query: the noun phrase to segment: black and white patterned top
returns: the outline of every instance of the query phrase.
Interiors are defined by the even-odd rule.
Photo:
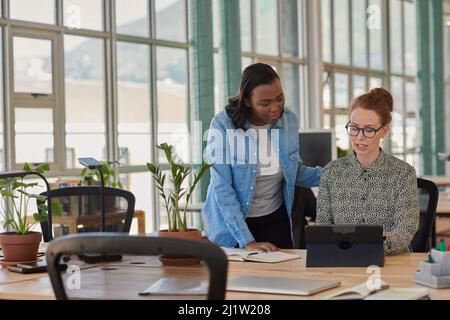
[[[382,225],[384,232],[385,240],[384,244],[385,254],[391,255],[410,251],[410,243],[418,229],[420,212],[417,190],[417,179],[415,169],[405,162],[385,153],[381,150],[380,154],[373,164],[368,168],[363,168],[358,162],[354,153],[350,155],[332,162],[325,167],[321,180],[317,204],[317,224],[359,224]]]

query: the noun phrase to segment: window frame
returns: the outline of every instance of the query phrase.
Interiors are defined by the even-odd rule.
[[[158,131],[156,72],[156,51],[158,47],[175,48],[185,50],[187,59],[187,71],[189,76],[189,4],[187,0],[183,0],[185,9],[185,24],[186,42],[180,42],[156,39],[155,24],[155,4],[153,0],[148,0],[149,12],[148,20],[149,37],[127,35],[116,33],[115,0],[102,0],[102,16],[104,27],[103,31],[80,29],[70,29],[63,24],[63,3],[59,0],[55,0],[56,19],[55,24],[46,24],[34,22],[9,19],[9,0],[2,0],[1,5],[3,15],[0,18],[0,25],[3,35],[3,51],[4,61],[12,61],[12,46],[9,39],[20,30],[24,35],[47,36],[51,35],[55,39],[53,43],[53,90],[55,97],[52,97],[54,104],[53,112],[54,138],[54,155],[55,163],[51,164],[51,170],[46,174],[49,178],[61,176],[79,176],[80,169],[70,169],[66,168],[65,119],[65,91],[64,48],[63,39],[64,35],[72,35],[96,38],[104,40],[104,51],[102,55],[104,60],[105,98],[105,104],[103,108],[105,116],[105,146],[108,160],[118,160],[119,155],[118,134],[117,60],[116,45],[117,41],[148,45],[150,56],[149,66],[150,82],[150,109],[148,114],[150,126],[150,158],[152,162],[156,162]],[[14,163],[14,125],[12,116],[14,112],[10,108],[16,100],[12,97],[13,89],[12,66],[4,64],[2,72],[5,76],[3,82],[4,94],[4,154],[5,170],[21,169],[21,164]],[[159,225],[159,217],[157,207],[157,197],[153,182],[149,178],[151,208],[147,215],[147,228],[153,232]],[[146,164],[116,167],[117,176],[148,172]],[[186,85],[187,122],[190,122],[189,80]],[[44,107],[46,99],[41,99],[42,103],[38,103],[35,107]]]
[[[256,52],[256,46],[257,36],[255,31],[256,27],[255,0],[239,0],[242,1],[251,1],[250,7],[251,13],[251,28],[250,32],[251,40],[251,52],[241,50],[241,58],[251,59],[253,63],[261,62],[271,65],[277,66],[277,71],[282,81],[284,80],[283,73],[283,64],[288,64],[297,65],[299,70],[298,99],[300,104],[294,112],[298,114],[303,111],[307,104],[309,92],[307,80],[307,72],[306,72],[308,63],[306,34],[307,26],[306,16],[307,8],[307,4],[305,0],[297,0],[297,15],[298,29],[301,33],[298,40],[299,53],[297,57],[288,57],[283,55],[282,48],[282,43],[283,39],[282,34],[282,6],[283,0],[274,0],[277,4],[277,19],[278,23],[277,27],[278,51],[278,55],[273,55],[261,54]],[[302,122],[299,116],[299,125],[302,126]]]
[[[331,29],[330,39],[323,39],[320,41],[330,41],[331,58],[331,62],[324,62],[324,73],[329,72],[331,81],[330,86],[331,108],[326,110],[322,105],[322,126],[326,116],[330,117],[330,126],[336,130],[335,125],[335,115],[349,115],[349,110],[339,109],[336,108],[334,98],[335,94],[334,81],[334,73],[348,73],[350,78],[349,91],[349,97],[353,96],[353,82],[352,80],[354,75],[364,75],[366,78],[366,91],[370,90],[370,79],[374,77],[382,79],[383,86],[389,89],[391,88],[390,80],[392,76],[397,76],[403,79],[402,95],[405,102],[406,100],[406,83],[409,82],[417,83],[416,76],[408,75],[405,71],[405,38],[406,34],[405,27],[405,2],[412,2],[415,0],[401,0],[402,16],[401,14],[402,36],[402,73],[391,72],[391,62],[390,57],[391,47],[390,26],[389,22],[390,16],[390,0],[382,0],[382,27],[384,31],[383,40],[384,70],[373,69],[371,65],[370,53],[370,31],[366,27],[366,52],[367,68],[354,67],[353,51],[352,16],[353,16],[352,5],[353,0],[349,0],[350,13],[348,22],[350,26],[350,65],[340,65],[335,63],[334,44],[335,41],[333,29],[334,13],[333,0],[322,0],[329,2],[330,9]],[[398,156],[404,158],[409,155],[417,155],[419,146],[412,150],[406,148],[406,109],[404,102],[403,107],[403,137],[404,147],[402,152],[393,153],[394,156]],[[387,139],[385,139],[384,147],[390,154],[391,150],[392,129]],[[371,0],[365,0],[367,9]],[[418,115],[418,109],[415,114],[416,120]],[[349,107],[351,102],[350,98]]]

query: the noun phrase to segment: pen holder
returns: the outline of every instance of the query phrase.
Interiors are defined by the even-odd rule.
[[[420,261],[420,270],[415,272],[414,277],[415,282],[418,284],[438,289],[443,288],[450,288],[450,252],[444,252],[432,249],[430,255],[433,261]]]

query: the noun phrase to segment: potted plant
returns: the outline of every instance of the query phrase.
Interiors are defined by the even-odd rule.
[[[337,149],[337,157],[340,158],[347,156],[349,152],[347,151],[349,150],[339,148],[338,146]]]
[[[3,227],[12,231],[0,233],[0,243],[4,257],[2,265],[16,264],[20,262],[32,262],[36,261],[38,251],[42,236],[41,232],[34,232],[30,231],[36,223],[45,222],[48,218],[48,214],[47,197],[40,195],[29,193],[28,189],[39,185],[36,183],[25,183],[24,177],[30,174],[37,173],[42,174],[50,169],[48,164],[43,164],[33,167],[25,163],[23,170],[27,173],[19,177],[0,179],[1,207],[1,215],[3,219]],[[28,226],[27,219],[30,199],[36,201],[38,208],[38,212],[32,214],[34,222]],[[62,206],[60,202],[52,202],[52,214],[58,216],[62,216]]]
[[[123,186],[120,181],[116,180],[117,175],[114,169],[114,165],[120,163],[117,161],[101,161],[101,168],[103,176],[105,183],[105,187],[109,187],[123,189]],[[86,167],[80,173],[80,177],[85,179],[88,185],[100,184],[100,175],[97,169],[90,169]]]
[[[188,229],[187,222],[187,208],[194,192],[196,186],[206,172],[210,169],[211,165],[203,162],[198,171],[194,173],[193,179],[187,187],[183,187],[183,183],[187,182],[194,168],[184,165],[181,161],[177,161],[173,146],[164,143],[156,147],[163,151],[167,160],[170,174],[168,180],[166,173],[164,173],[161,165],[157,165],[147,162],[147,166],[152,175],[167,214],[168,222],[168,230],[159,230],[159,236],[177,238],[200,240],[202,239],[200,230]],[[161,257],[161,261],[166,265],[181,264],[198,264],[200,259],[176,259],[172,259],[165,257]]]
[[[116,188],[123,189],[123,186],[120,181],[116,179],[117,175],[114,169],[114,165],[120,163],[117,161],[101,161],[101,168],[104,180],[105,186],[106,187]],[[94,169],[90,169],[86,167],[80,173],[81,180],[85,180],[88,185],[100,185],[101,181],[100,174],[98,170]],[[112,211],[116,206],[116,197],[105,197],[105,210]],[[96,198],[92,196],[92,199],[89,199],[89,209],[92,213],[97,205],[99,210],[100,203],[96,203]]]

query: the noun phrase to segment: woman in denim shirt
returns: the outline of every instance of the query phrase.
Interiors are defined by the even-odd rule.
[[[295,186],[313,187],[319,185],[322,167],[311,168],[303,165],[299,156],[298,120],[294,113],[285,107],[284,95],[279,77],[271,67],[265,64],[257,63],[246,68],[242,76],[239,95],[230,99],[225,111],[220,112],[213,118],[208,135],[207,156],[208,162],[212,163],[210,184],[203,212],[208,238],[216,244],[227,247],[237,246],[251,250],[275,251],[279,248],[292,248],[291,210],[294,198]]]

